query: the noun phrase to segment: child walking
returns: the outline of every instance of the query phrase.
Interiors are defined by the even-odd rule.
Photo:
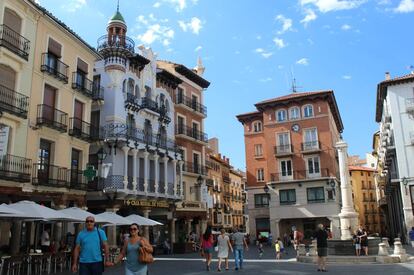
[[[277,260],[281,259],[282,246],[283,246],[282,242],[281,241],[279,237],[275,243],[276,257]]]

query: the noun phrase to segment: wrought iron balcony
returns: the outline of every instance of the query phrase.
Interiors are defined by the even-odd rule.
[[[24,37],[7,26],[5,25],[0,25],[0,46],[2,46],[13,52],[27,61],[28,59],[30,48],[30,41]]]
[[[230,183],[231,182],[229,174],[223,173],[222,174],[222,178],[225,183]]]
[[[30,182],[32,164],[30,159],[25,158],[7,154],[7,155],[0,156],[0,179],[21,182]]]
[[[311,170],[299,170],[274,173],[271,174],[271,181],[276,182],[290,181],[297,180],[303,180],[319,178],[323,178],[332,176],[329,172],[329,168],[320,168],[319,171]]]
[[[32,184],[37,185],[55,187],[70,187],[70,176],[69,169],[62,167],[57,166],[43,163],[35,163],[33,166],[33,179]]]
[[[308,141],[310,142],[306,142],[302,143],[302,152],[304,153],[308,152],[309,153],[313,152],[317,152],[321,150],[320,142],[318,141]]]
[[[194,128],[189,127],[185,125],[176,125],[175,134],[178,135],[184,135],[192,138],[199,141],[206,143],[208,143],[208,138],[207,134]]]
[[[103,87],[98,84],[100,83],[93,82],[93,92],[92,99],[95,101],[103,101],[104,99],[104,89]]]
[[[214,183],[214,180],[212,179],[206,179],[206,185],[210,187],[213,187]]]
[[[203,116],[207,116],[207,107],[201,104],[196,101],[191,99],[191,98],[184,95],[179,95],[176,100],[176,104],[182,104],[186,106],[203,115]]]
[[[72,88],[80,92],[86,96],[92,98],[94,97],[94,85],[93,81],[87,78],[84,74],[77,72],[73,72],[72,75]]]
[[[127,51],[133,54],[134,52],[135,45],[134,40],[126,36],[118,35],[103,35],[98,39],[97,44],[98,42],[97,50],[104,53],[108,52],[121,51]]]
[[[83,171],[81,170],[72,169],[68,171],[70,179],[69,183],[69,187],[72,189],[80,190],[84,190],[86,191],[88,187],[87,180],[83,174]]]
[[[50,106],[43,104],[39,104],[37,110],[37,125],[44,126],[57,130],[61,132],[66,132],[67,130],[67,122],[68,114],[61,111]]]
[[[141,103],[141,108],[147,109],[153,111],[157,113],[160,113],[160,108],[159,110],[158,104],[157,102],[149,98],[145,97],[143,97]]]
[[[183,171],[190,173],[196,174],[207,175],[207,171],[205,167],[205,166],[194,164],[196,163],[188,162],[184,162],[183,169]]]
[[[45,72],[66,84],[68,83],[68,68],[69,66],[64,63],[57,58],[57,57],[52,54],[48,53],[43,53],[42,55],[41,66],[40,71]]]
[[[69,119],[69,135],[73,136],[86,141],[90,141],[95,137],[91,136],[96,134],[97,130],[92,129],[96,127],[91,126],[91,124],[84,121],[78,118],[73,117]]]
[[[29,105],[29,97],[26,96],[8,88],[4,86],[0,85],[0,110],[18,116],[18,117],[27,118],[27,114]]]
[[[130,93],[126,93],[127,99],[126,97],[125,104],[125,108],[129,109],[133,111],[139,111],[140,109],[139,98],[134,95]]]
[[[285,156],[293,154],[293,145],[289,144],[286,144],[282,145],[274,146],[274,152],[275,156]]]

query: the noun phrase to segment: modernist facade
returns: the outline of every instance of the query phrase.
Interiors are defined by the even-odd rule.
[[[174,105],[173,121],[172,125],[174,129],[176,142],[183,153],[180,169],[182,169],[182,189],[183,199],[182,203],[177,203],[174,218],[177,219],[177,231],[187,234],[193,231],[199,236],[207,226],[208,212],[207,202],[208,188],[205,181],[207,174],[205,163],[205,148],[208,143],[207,135],[204,131],[204,120],[207,116],[207,107],[203,105],[204,99],[204,90],[211,84],[202,77],[205,69],[199,59],[197,66],[194,70],[190,69],[183,65],[167,61],[157,61],[157,65],[158,69],[173,75],[181,81],[176,90],[171,94],[171,98]]]
[[[333,91],[319,91],[315,92],[294,93],[255,104],[257,111],[236,116],[244,128],[247,172],[247,188],[249,204],[250,234],[257,237],[261,232],[272,233],[274,237],[282,237],[285,233],[289,234],[293,226],[304,232],[306,238],[310,238],[317,224],[322,223],[331,227],[334,236],[339,236],[339,196],[338,165],[335,146],[343,127]]]
[[[105,104],[94,104],[91,114],[93,128],[100,126],[99,141],[92,146],[89,161],[102,171],[100,163],[97,158],[99,150],[106,152],[108,156],[103,160],[104,166],[110,166],[109,172],[105,179],[97,182],[93,189],[88,194],[88,207],[93,212],[116,211],[124,216],[135,213],[158,220],[166,226],[157,232],[145,228],[145,234],[153,242],[162,239],[168,238],[173,241],[175,237],[175,221],[173,215],[176,201],[181,200],[182,196],[182,180],[179,162],[183,156],[175,143],[174,128],[174,102],[170,93],[181,82],[171,74],[163,74],[163,85],[157,85],[159,79],[155,53],[141,46],[137,53],[133,40],[127,36],[127,26],[121,14],[118,10],[108,23],[107,34],[98,39],[98,51],[104,57],[95,64],[94,80],[97,87],[102,86],[105,94]],[[116,235],[114,231],[109,234],[111,244],[115,244]],[[164,236],[167,232],[171,236]]]
[[[386,73],[385,80],[378,84],[377,90],[376,113],[376,122],[379,123],[379,139],[377,152],[379,164],[382,171],[378,174],[378,182],[384,181],[384,190],[387,203],[389,236],[392,238],[399,236],[406,242],[408,232],[414,224],[413,212],[414,196],[414,169],[412,165],[414,158],[414,96],[413,92],[414,86],[414,73],[400,77],[391,78],[389,73]]]

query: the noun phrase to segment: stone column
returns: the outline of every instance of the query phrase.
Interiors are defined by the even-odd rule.
[[[179,181],[181,193],[180,196],[182,197],[184,195],[183,184],[183,167],[184,163],[183,161],[179,161],[179,171],[180,177]]]
[[[278,237],[281,237],[282,240],[282,236],[280,236],[280,227],[279,225],[280,219],[271,219],[270,221],[271,231],[273,238],[273,240],[277,240]]]
[[[166,156],[163,157],[164,167],[164,176],[165,190],[165,194],[168,194],[168,190],[169,186],[168,181],[168,162],[169,158]]]
[[[53,239],[55,242],[56,249],[58,249],[60,244],[60,240],[62,239],[63,229],[63,223],[61,222],[56,222],[54,225],[54,229],[52,241]],[[63,204],[58,204],[60,205],[56,205],[55,209],[58,210],[65,209],[67,205]]]
[[[341,185],[342,205],[341,211],[339,215],[341,227],[341,240],[351,240],[352,236],[351,232],[354,232],[357,226],[358,222],[358,215],[354,209],[352,194],[352,186],[350,185],[349,176],[347,153],[347,143],[341,140],[336,143],[336,147],[338,151],[339,162],[340,176]]]
[[[187,222],[187,237],[192,231],[192,223],[193,219],[188,219]]]
[[[203,219],[202,221],[201,219],[201,233],[202,235],[205,231],[207,227],[207,221]]]
[[[177,196],[177,173],[176,175],[177,168],[176,170],[177,166],[177,161],[178,160],[174,159],[172,160],[174,169],[173,170],[173,185],[174,183],[173,188],[174,196]]]
[[[144,192],[147,193],[148,191],[148,187],[149,169],[149,152],[145,151],[143,152],[144,160],[144,169],[143,173],[144,181]]]
[[[159,168],[160,164],[158,160],[159,158],[159,157],[156,153],[154,156],[154,161],[155,175],[154,179],[155,183],[155,192],[158,196],[159,190]]]
[[[10,251],[12,255],[15,255],[19,253],[20,248],[21,236],[21,232],[22,222],[20,221],[16,221],[12,223],[11,234],[10,247]]]
[[[144,228],[144,236],[148,241],[149,239],[149,227],[147,226],[143,226]],[[145,218],[149,218],[149,213],[152,211],[149,209],[144,209],[143,211],[143,215]]]
[[[137,174],[138,176],[137,169],[138,171],[137,164],[137,158],[138,150],[136,149],[132,149],[133,159],[133,178],[132,183],[133,187],[133,191],[136,191],[137,189]]]
[[[130,149],[128,146],[123,146],[122,149],[124,153],[124,179],[123,181],[125,191],[128,187],[128,153]]]
[[[1,222],[0,225],[0,232],[1,230],[0,237],[0,246],[7,245],[9,245],[10,239],[9,233],[11,229],[11,223],[5,222]]]
[[[176,242],[175,238],[176,234],[176,231],[175,224],[177,220],[176,218],[172,218],[170,221],[170,237],[171,247],[173,247],[173,245],[172,244]]]
[[[108,241],[107,242],[109,247],[116,247],[117,245],[117,241],[116,226],[108,226],[107,229],[107,237]],[[109,208],[105,210],[107,211],[105,212],[112,212],[116,213],[119,209],[115,208]]]

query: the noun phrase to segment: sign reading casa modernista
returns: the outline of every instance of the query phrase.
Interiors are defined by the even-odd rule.
[[[168,208],[169,206],[168,202],[164,201],[148,200],[124,200],[124,205],[130,206],[134,206],[151,207]]]

